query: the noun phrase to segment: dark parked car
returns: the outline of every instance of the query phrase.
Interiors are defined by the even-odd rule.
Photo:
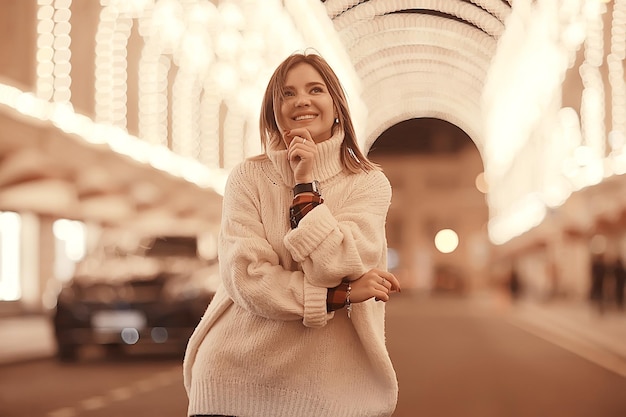
[[[87,258],[79,264],[74,277],[59,293],[53,319],[58,357],[61,361],[73,361],[77,359],[81,348],[86,345],[99,345],[115,352],[138,348],[133,346],[158,346],[162,349],[182,353],[191,334],[212,298],[219,284],[216,260],[208,261],[198,256],[198,246],[196,237],[157,237],[141,243],[134,251],[127,253],[116,248],[104,251],[105,256]]]

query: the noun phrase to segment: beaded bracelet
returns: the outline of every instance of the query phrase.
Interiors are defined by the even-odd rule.
[[[349,318],[351,317],[352,305],[350,298],[351,292],[351,282],[347,280],[343,280],[338,286],[328,289],[326,305],[327,305],[327,311],[330,312],[335,311],[341,309],[345,307]]]
[[[348,286],[346,292],[346,300],[345,304],[347,312],[347,315],[350,320],[351,317],[352,305],[350,299],[351,290],[351,286],[350,282],[348,282]]]

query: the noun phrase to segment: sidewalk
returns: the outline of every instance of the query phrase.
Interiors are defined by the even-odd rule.
[[[26,315],[22,316],[0,317],[0,365],[14,363],[29,360],[51,357],[55,354],[56,348],[54,342],[53,329],[51,320],[48,316],[40,315]]]
[[[615,309],[608,309],[601,315],[587,300],[572,300],[564,299],[545,302],[534,302],[522,300],[514,303],[493,297],[482,304],[489,304],[496,313],[502,315],[512,324],[526,331],[551,342],[582,357],[626,378],[626,311],[619,311]]]

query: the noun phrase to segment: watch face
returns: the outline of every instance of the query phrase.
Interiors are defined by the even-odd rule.
[[[314,180],[312,184],[313,193],[314,192],[319,193],[319,184],[317,180]]]

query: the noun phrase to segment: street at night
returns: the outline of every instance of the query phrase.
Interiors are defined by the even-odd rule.
[[[395,297],[387,306],[387,337],[389,349],[398,374],[400,389],[398,406],[393,417],[512,417],[519,416],[584,417],[592,416],[619,417],[626,415],[626,378],[529,332],[516,325],[509,314],[470,299],[450,297],[421,297],[404,293]],[[95,352],[87,352],[77,364],[62,364],[51,358],[4,365],[0,369],[0,417],[83,417],[185,416],[186,398],[182,382],[181,358],[170,356],[136,355],[108,358]]]

